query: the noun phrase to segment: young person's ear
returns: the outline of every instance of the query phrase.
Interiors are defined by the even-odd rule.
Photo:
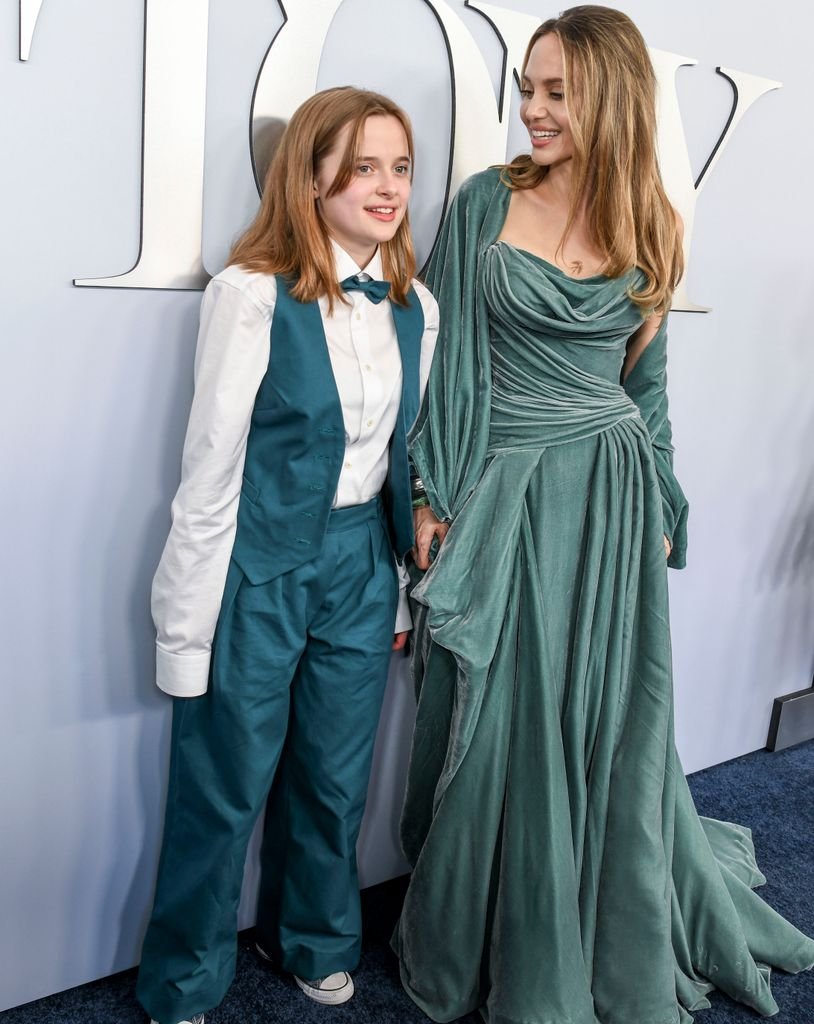
[[[319,198],[319,192],[318,187],[316,181],[312,181],[312,193],[314,198],[317,199]]]

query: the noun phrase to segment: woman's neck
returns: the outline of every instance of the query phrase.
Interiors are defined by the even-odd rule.
[[[548,194],[550,201],[569,207],[571,202],[573,179],[572,164],[570,160],[564,163],[551,167],[541,183],[540,187]]]
[[[549,206],[562,211],[566,219],[571,208],[573,192],[573,165],[571,160],[550,169],[536,190]],[[585,227],[587,220],[587,201],[584,195],[576,204],[571,231],[581,232]]]

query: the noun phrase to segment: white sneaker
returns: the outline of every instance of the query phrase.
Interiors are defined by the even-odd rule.
[[[338,972],[321,979],[303,979],[295,975],[293,976],[296,983],[307,996],[317,1002],[324,1004],[337,1005],[348,1001],[354,995],[354,986],[351,976],[346,972]],[[255,947],[260,957],[267,962],[272,963],[272,958],[260,944],[256,942]]]
[[[205,1024],[204,1014],[199,1014],[194,1016],[189,1020],[185,1020],[177,1022],[177,1024]],[[152,1018],[150,1024],[157,1024],[159,1023]]]
[[[337,1005],[348,1001],[354,995],[354,986],[351,976],[345,971],[335,973],[320,979],[305,980],[295,975],[294,980],[299,987],[308,997],[317,1002],[324,1004]]]

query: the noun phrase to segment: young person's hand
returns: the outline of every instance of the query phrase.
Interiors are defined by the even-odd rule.
[[[439,546],[443,541],[449,529],[449,523],[442,522],[435,515],[429,505],[414,510],[415,545],[412,553],[417,567],[422,570],[429,568],[429,552],[433,539],[437,537]]]
[[[402,651],[405,647],[408,639],[409,631],[395,633],[392,648],[393,651]]]
[[[665,548],[666,556],[668,559],[671,553],[672,546],[669,540],[665,534],[664,536],[664,542]]]

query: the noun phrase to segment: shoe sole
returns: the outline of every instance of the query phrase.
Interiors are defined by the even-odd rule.
[[[269,963],[273,963],[271,956],[256,942],[255,945],[255,949],[257,953],[265,962]]]
[[[351,999],[354,993],[354,987],[352,978],[348,975],[348,983],[340,989],[331,992],[313,988],[309,986],[301,979],[295,975],[294,980],[303,993],[314,1001],[326,1005],[338,1005],[346,1002]]]

